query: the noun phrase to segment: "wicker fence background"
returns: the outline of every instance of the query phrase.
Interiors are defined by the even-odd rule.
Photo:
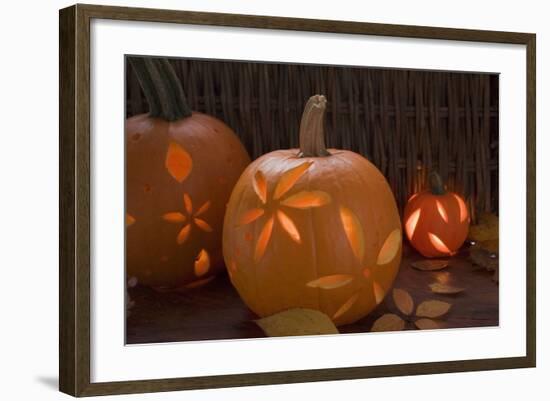
[[[427,174],[432,169],[439,171],[449,188],[465,195],[473,217],[483,211],[498,212],[498,75],[309,65],[277,64],[246,62],[178,59],[172,62],[182,82],[192,109],[216,116],[233,128],[240,137],[253,159],[272,150],[297,146],[299,125],[302,109],[307,99],[314,94],[326,94],[328,101],[326,132],[328,146],[353,150],[365,156],[377,165],[387,178],[395,194],[399,207],[403,208],[409,196],[417,190],[424,188]],[[127,66],[127,116],[147,112],[147,105],[131,67]]]

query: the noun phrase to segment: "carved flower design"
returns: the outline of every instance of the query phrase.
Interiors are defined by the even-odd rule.
[[[189,238],[193,225],[206,232],[212,232],[212,227],[204,220],[199,217],[209,209],[211,202],[209,201],[205,202],[195,213],[193,210],[193,204],[189,194],[183,194],[183,201],[185,214],[178,212],[170,212],[163,215],[162,218],[166,221],[173,223],[186,223],[177,235],[177,243],[181,245]]]

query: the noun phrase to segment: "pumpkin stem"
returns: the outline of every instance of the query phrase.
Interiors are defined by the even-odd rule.
[[[177,76],[170,62],[166,59],[138,57],[129,57],[128,60],[136,75],[149,105],[149,116],[154,117],[161,118],[168,121],[176,121],[191,116],[192,112],[189,106],[180,81]]]
[[[428,175],[430,189],[431,193],[435,195],[442,195],[446,193],[446,191],[441,178],[439,174],[437,172],[433,171]]]
[[[300,144],[300,157],[318,157],[331,155],[326,148],[324,138],[324,116],[326,108],[326,98],[322,95],[315,95],[310,97],[305,106],[301,121],[299,138]]]

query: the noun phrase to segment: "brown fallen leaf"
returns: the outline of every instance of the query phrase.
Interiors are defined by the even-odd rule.
[[[451,304],[442,301],[434,300],[423,301],[417,308],[416,313],[416,317],[436,318],[440,317],[446,314],[451,308]]]
[[[432,292],[439,294],[457,294],[462,292],[466,289],[465,288],[457,287],[449,285],[436,282],[436,283],[429,284],[429,286]]]
[[[440,259],[426,259],[424,260],[419,260],[411,263],[411,266],[418,270],[427,271],[432,271],[444,269],[448,266],[448,261]]]
[[[385,314],[379,318],[374,322],[370,332],[400,331],[403,330],[405,326],[405,321],[398,316],[394,314]]]
[[[473,248],[469,250],[469,258],[472,263],[481,267],[485,268],[489,271],[495,271],[498,267],[499,262],[496,254],[490,252],[483,249],[477,248]]]
[[[424,330],[430,330],[437,329],[441,328],[440,324],[432,319],[422,318],[423,319],[419,319],[414,322],[416,327],[419,329]]]
[[[414,307],[414,303],[412,298],[410,294],[405,290],[395,288],[392,293],[394,302],[397,308],[405,315],[410,315],[413,311]]]
[[[260,319],[254,321],[264,332],[268,337],[289,336],[312,335],[325,334],[338,334],[339,332],[330,318],[322,312],[316,310],[301,308],[294,308]]]
[[[468,238],[475,241],[481,241],[498,240],[499,236],[499,219],[496,215],[488,213],[483,213],[478,216],[478,224],[470,226]]]

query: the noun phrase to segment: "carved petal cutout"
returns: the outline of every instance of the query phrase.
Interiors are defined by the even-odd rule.
[[[284,230],[288,233],[292,240],[293,240],[298,243],[301,243],[301,240],[300,235],[294,223],[290,217],[283,212],[279,210],[278,212],[277,210],[277,217],[280,223]]]
[[[408,202],[410,202],[418,196],[418,193],[416,193],[412,195],[408,200]]]
[[[311,281],[306,284],[309,287],[315,288],[330,289],[338,288],[346,285],[353,281],[354,276],[347,274],[337,274],[331,275],[321,277],[315,280]]]
[[[411,240],[414,234],[420,217],[421,211],[420,207],[419,209],[415,210],[409,217],[405,224],[405,228],[407,235],[407,236]]]
[[[211,202],[209,201],[207,201],[200,207],[194,215],[196,217],[200,216],[201,215],[207,211],[210,207],[211,206]]]
[[[381,303],[383,300],[385,296],[385,291],[378,282],[374,281],[373,284],[373,290],[375,298],[376,303],[377,305]]]
[[[204,231],[207,232],[212,232],[213,230],[211,226],[205,221],[201,219],[197,218],[194,218],[194,221],[196,225]]]
[[[468,217],[468,212],[466,206],[464,202],[457,194],[453,194],[459,205],[460,213],[460,222],[464,222]]]
[[[261,259],[264,254],[270,239],[272,232],[274,222],[274,218],[270,217],[263,227],[259,236],[258,240],[256,244],[254,256],[254,261],[257,262]]]
[[[282,205],[294,208],[305,209],[323,206],[331,202],[331,196],[327,192],[321,191],[302,191],[288,197],[281,202]]]
[[[379,253],[377,260],[377,265],[382,265],[386,264],[390,262],[394,259],[398,252],[400,248],[401,244],[401,233],[400,229],[394,229],[389,235],[385,241]]]
[[[192,213],[193,206],[192,205],[192,201],[189,195],[185,193],[183,196],[183,199],[186,212],[191,215]]]
[[[305,172],[314,162],[305,162],[285,172],[280,178],[278,182],[272,199],[276,200],[282,197],[287,191],[291,189],[294,185]]]
[[[169,145],[168,150],[165,161],[165,166],[174,179],[181,183],[188,176],[192,169],[192,161],[191,157],[187,151],[183,149],[183,147],[175,142],[171,142]]]
[[[250,223],[254,221],[260,217],[265,213],[264,209],[259,208],[255,208],[249,210],[242,215],[238,223],[238,225],[245,225]]]
[[[181,245],[182,244],[188,239],[191,230],[191,226],[192,225],[188,224],[182,228],[177,237],[177,243]]]
[[[333,320],[338,318],[344,314],[355,304],[359,297],[359,293],[356,293],[350,297],[336,312],[333,316]]]
[[[365,250],[364,237],[363,229],[359,220],[355,214],[349,209],[341,206],[340,211],[340,216],[343,226],[345,232],[353,252],[358,260],[362,262]]]
[[[440,201],[436,200],[436,204],[438,211],[439,214],[446,223],[448,223],[448,216],[446,211],[443,205],[442,205]]]
[[[258,170],[255,174],[254,176],[253,187],[257,195],[260,199],[263,204],[265,204],[267,199],[267,183],[265,177],[262,172]]]
[[[127,213],[126,216],[126,227],[128,227],[135,223],[136,220],[135,219],[133,216]]]
[[[210,258],[208,253],[206,250],[202,249],[199,253],[195,261],[194,265],[194,269],[195,275],[199,277],[202,276],[208,272],[210,268]]]
[[[447,254],[451,254],[451,252],[447,246],[445,244],[439,237],[432,233],[428,233],[429,238],[431,243],[439,252]]]
[[[163,215],[162,218],[166,221],[173,223],[180,223],[185,221],[186,217],[182,214],[178,212],[171,212]]]

